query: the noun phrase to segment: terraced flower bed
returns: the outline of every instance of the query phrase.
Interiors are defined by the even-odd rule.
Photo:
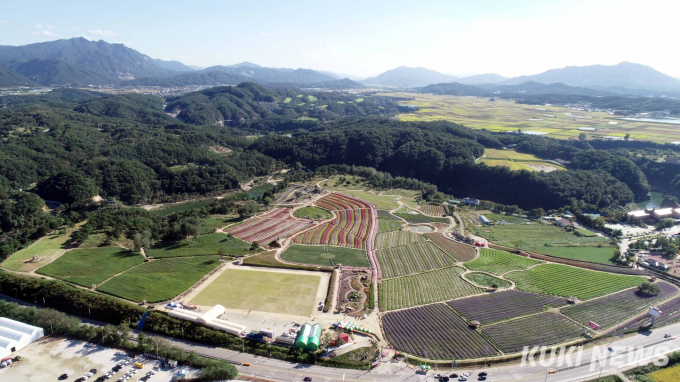
[[[383,249],[376,252],[377,256],[382,272],[383,279],[414,274],[455,265],[456,260],[429,242],[422,242],[403,246]]]
[[[501,279],[484,273],[478,272],[471,272],[464,275],[463,277],[468,280],[478,285],[486,287],[490,287],[500,289],[504,289],[509,288],[512,284],[506,280]]]
[[[425,204],[423,205],[419,205],[419,211],[426,215],[436,217],[440,217],[446,213],[445,209],[440,205]]]
[[[670,284],[665,282],[659,282],[660,292],[656,295],[650,295],[645,293],[641,293],[635,288],[617,293],[576,305],[564,308],[560,311],[565,315],[585,325],[590,321],[597,323],[602,328],[607,328],[617,324],[632,316],[642,312],[652,306],[678,293],[677,288]]]
[[[567,304],[567,299],[559,297],[513,290],[503,291],[446,302],[469,321],[478,321],[484,325],[541,312],[550,307],[559,307]]]
[[[499,354],[492,345],[450,309],[443,304],[434,304],[426,306],[403,310],[389,313],[383,316],[383,326],[388,341],[398,350],[421,357],[432,359],[457,359],[476,358]]]
[[[290,215],[290,209],[286,208],[275,208],[263,215],[249,219],[242,223],[226,230],[226,231],[247,242],[256,241],[262,245],[266,245],[278,238],[282,238],[291,236],[304,229],[309,227],[311,223],[309,221],[295,218]]]
[[[485,291],[465,281],[459,276],[465,269],[458,267],[451,267],[409,276],[384,280],[380,285],[379,302],[382,311],[393,310],[442,301],[483,293]]]
[[[513,272],[503,276],[515,282],[518,290],[555,295],[566,297],[576,297],[582,300],[586,300],[624,289],[636,286],[646,280],[642,277],[619,275],[588,270],[560,264],[542,264],[522,272]]]
[[[445,237],[440,233],[429,233],[423,234],[452,256],[461,262],[467,262],[472,260],[476,257],[476,252],[474,247],[470,245],[460,243],[452,240]]]
[[[577,338],[584,333],[584,329],[566,318],[553,313],[543,313],[540,314],[496,324],[482,329],[482,332],[505,353],[515,353],[523,350],[524,346],[549,346],[569,341]]]
[[[513,270],[523,270],[540,263],[540,261],[512,254],[507,252],[489,249],[483,248],[485,249],[481,249],[480,257],[474,261],[466,263],[466,267],[471,270],[479,270],[488,272],[496,275],[500,275]]]
[[[376,244],[375,248],[377,249],[400,246],[418,242],[424,241],[423,236],[414,232],[405,229],[401,230],[384,233],[379,233],[376,237]]]

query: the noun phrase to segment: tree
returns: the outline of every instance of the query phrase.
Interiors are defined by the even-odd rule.
[[[674,224],[674,220],[671,218],[666,218],[662,220],[655,226],[659,229],[659,230],[672,227]]]
[[[587,134],[585,133],[580,133],[578,137],[579,141],[586,141],[587,139]]]
[[[227,256],[227,252],[225,248],[224,247],[220,247],[218,250],[217,255],[221,257],[223,257]]]
[[[259,245],[258,241],[253,241],[251,244],[251,250],[257,250],[255,249],[259,248]]]
[[[253,201],[247,201],[244,205],[240,206],[237,210],[237,212],[242,219],[245,218],[252,216],[257,213],[260,209],[259,204]]]
[[[625,134],[624,138],[625,140],[629,140],[630,138],[630,134],[628,133],[626,134]]]
[[[70,204],[84,202],[90,199],[97,194],[97,188],[91,179],[85,177],[79,173],[71,171],[62,171],[38,183],[37,188],[38,194],[46,200],[55,200],[64,203]]]
[[[643,293],[654,295],[658,294],[660,292],[660,288],[658,284],[651,283],[651,282],[646,281],[644,282],[638,286],[638,290]]]
[[[151,240],[151,232],[147,231],[145,231],[142,233],[136,232],[133,237],[134,251],[138,251],[142,248],[146,248],[150,246]]]
[[[214,381],[215,380],[232,380],[238,376],[238,372],[234,366],[226,361],[216,361],[214,365],[207,366],[201,369],[198,374],[198,377],[204,380]]]

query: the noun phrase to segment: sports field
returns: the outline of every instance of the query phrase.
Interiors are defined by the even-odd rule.
[[[62,253],[65,249],[64,243],[69,239],[70,235],[59,235],[55,234],[44,237],[33,243],[32,245],[13,254],[0,265],[5,268],[16,271],[28,272],[36,269],[44,265]],[[35,254],[40,260],[36,262],[29,262]]]
[[[72,282],[89,288],[94,284],[98,284],[110,277],[115,275],[143,262],[145,258],[138,252],[134,252],[115,246],[108,247],[81,249],[75,249],[67,252],[62,256],[53,262],[37,270],[38,273]]]
[[[229,238],[225,233],[211,233],[209,234],[201,235],[189,241],[185,240],[175,243],[160,243],[146,250],[146,254],[155,258],[212,255],[217,254],[220,248],[224,249],[229,256],[240,256],[249,252],[251,245],[234,237]]]
[[[222,305],[226,308],[288,314],[292,315],[307,316],[311,314],[315,304],[315,300],[321,279],[319,275],[310,275],[294,273],[231,269],[227,269],[193,299],[190,303],[205,306]]]
[[[354,249],[350,248],[331,246],[293,245],[292,245],[281,254],[281,258],[286,261],[314,265],[334,266],[336,264],[341,264],[345,266],[370,267],[365,250]]]
[[[680,130],[664,124],[621,120],[616,116],[600,112],[583,112],[552,106],[523,105],[497,98],[493,102],[486,98],[432,95],[411,93],[386,93],[392,96],[405,96],[411,99],[405,103],[421,107],[416,113],[399,114],[398,119],[404,121],[431,121],[446,120],[472,128],[496,131],[509,131],[516,132],[519,128],[524,133],[539,134],[559,139],[577,138],[583,131],[578,130],[579,127],[596,128],[594,132],[586,132],[589,136],[601,136],[622,137],[629,132],[631,139],[641,139],[664,143],[680,140]]]

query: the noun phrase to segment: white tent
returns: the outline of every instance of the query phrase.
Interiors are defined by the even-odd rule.
[[[17,321],[2,317],[0,317],[0,357],[8,357],[13,352],[19,350],[38,339],[43,337],[44,333],[42,328],[37,327],[25,324]]]

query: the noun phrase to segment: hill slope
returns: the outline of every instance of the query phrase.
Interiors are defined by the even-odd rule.
[[[457,77],[444,74],[435,71],[420,67],[415,68],[411,68],[404,66],[387,71],[375,77],[368,78],[360,81],[365,84],[377,84],[389,86],[397,86],[401,87],[416,86],[424,86],[433,84],[456,81]]]
[[[332,81],[337,79],[330,76],[308,69],[292,69],[272,68],[256,67],[249,63],[243,63],[236,66],[215,66],[204,69],[202,72],[220,72],[233,75],[246,76],[249,80],[262,83],[267,82],[281,82],[304,83],[316,83],[326,81]]]

